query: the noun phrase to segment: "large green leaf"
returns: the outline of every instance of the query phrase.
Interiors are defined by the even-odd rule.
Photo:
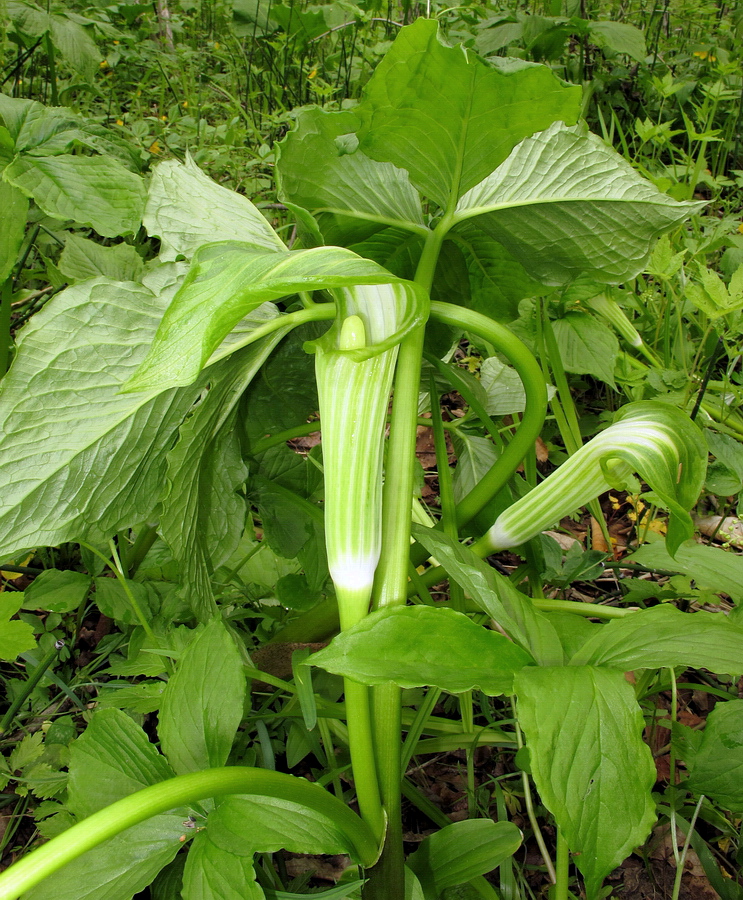
[[[0,93],[0,116],[17,153],[32,153],[36,155],[52,155],[65,152],[73,141],[81,137],[80,127],[83,122],[68,107],[49,108],[36,101],[19,98],[13,98]]]
[[[234,795],[220,800],[209,818],[208,831],[211,840],[221,849],[238,855],[251,857],[256,852],[275,852],[283,848],[291,852],[320,854],[353,853],[353,848],[338,821],[320,807],[314,808],[285,797],[262,795]]]
[[[70,219],[79,224],[89,226],[105,237],[113,237],[136,232],[140,227],[144,205],[144,187],[141,177],[131,172],[113,159],[67,155],[42,157],[26,155],[15,159],[5,170],[4,178],[36,202],[43,212],[56,219],[64,221]]]
[[[621,672],[588,667],[532,668],[522,669],[515,679],[519,716],[529,746],[531,771],[543,802],[554,816],[585,879],[588,898],[594,900],[604,878],[637,846],[645,840],[655,819],[655,806],[650,792],[656,777],[655,766],[649,749],[641,740],[644,722],[632,689]]]
[[[182,894],[183,900],[264,900],[265,895],[257,883],[251,855],[238,855],[222,849],[211,841],[209,831],[201,831],[194,839],[189,851],[183,875],[183,883]]]
[[[359,134],[361,150],[374,159],[408,170],[412,182],[423,194],[444,208],[489,175],[521,140],[561,119],[574,124],[580,112],[580,88],[561,83],[547,67],[508,63],[498,68],[487,65],[460,48],[447,47],[439,42],[437,21],[421,18],[401,32],[367,84],[365,98],[357,110],[363,124]]]
[[[672,557],[662,541],[645,544],[632,554],[628,559],[650,569],[663,569],[691,576],[699,587],[728,594],[735,602],[743,602],[743,557],[717,547],[699,544],[689,539],[680,545]]]
[[[161,491],[166,455],[179,425],[201,391],[201,385],[159,394],[120,395],[119,388],[140,362],[160,320],[168,293],[155,295],[142,286],[107,282],[101,279],[75,286],[56,296],[20,333],[18,351],[11,370],[0,385],[0,479],[4,486],[0,496],[0,558],[31,547],[84,538],[95,541],[105,540],[116,530],[148,519]]]
[[[562,283],[582,273],[609,282],[625,281],[640,272],[649,257],[652,239],[675,226],[705,205],[697,202],[678,203],[644,180],[624,159],[581,125],[570,128],[557,121],[543,132],[526,138],[507,159],[459,200],[454,217],[458,220],[478,217],[477,225],[502,245],[534,276],[548,283]]]
[[[461,222],[448,233],[448,239],[455,242],[463,252],[468,271],[471,299],[466,305],[499,321],[509,322],[517,318],[519,300],[545,293],[545,288],[530,277],[521,262],[517,261],[503,246],[479,228],[476,220]]]
[[[569,665],[606,666],[626,671],[642,668],[654,668],[684,666],[707,669],[718,674],[739,674],[743,669],[743,627],[732,622],[723,614],[706,612],[684,613],[669,605],[662,605],[615,620],[604,626],[585,643],[570,661]]]
[[[515,853],[521,844],[522,834],[512,822],[495,822],[489,819],[474,819],[449,825],[425,838],[416,851],[405,862],[418,877],[427,898],[437,900],[444,889],[468,882],[477,876],[490,872]]]
[[[68,807],[78,818],[83,818],[140,789],[173,776],[173,771],[142,730],[128,715],[115,708],[96,712],[84,733],[72,744],[70,750]],[[157,816],[124,832],[74,861],[23,896],[35,900],[75,900],[127,900],[145,887],[178,852],[186,808],[171,813]]]
[[[184,164],[171,159],[160,163],[155,169],[149,187],[143,222],[149,234],[161,238],[160,258],[164,261],[175,260],[180,254],[190,258],[199,247],[207,243],[229,240],[247,242],[267,251],[285,250],[284,244],[260,212],[247,198],[212,181],[188,156]]]
[[[181,579],[187,600],[198,617],[204,621],[215,613],[210,574],[233,554],[243,533],[246,513],[245,497],[238,493],[247,478],[247,469],[244,464],[236,426],[239,402],[246,388],[285,331],[278,330],[260,342],[239,351],[209,370],[210,388],[181,428],[178,442],[168,455],[167,483],[162,502],[159,529],[180,565]]]
[[[538,611],[528,597],[517,590],[510,581],[478,557],[467,547],[450,538],[441,531],[413,525],[413,533],[416,539],[442,564],[449,574],[469,595],[480,608],[489,614],[518,645],[531,654],[540,665],[551,666],[561,665],[564,661],[564,653],[557,633],[547,617]]]
[[[374,161],[359,150],[355,132],[361,123],[352,112],[327,112],[319,108],[303,110],[297,117],[297,124],[280,145],[280,156],[277,168],[280,175],[282,198],[316,214],[322,213],[364,220],[379,226],[398,225],[426,233],[419,196],[410,184],[407,173],[389,163]]]
[[[743,700],[735,700],[718,704],[709,714],[700,744],[696,751],[684,759],[690,773],[687,785],[697,793],[708,796],[725,808],[735,812],[743,812]]]
[[[336,636],[328,647],[311,656],[309,661],[335,674],[340,674],[359,682],[372,685],[391,683],[407,688],[432,685],[457,694],[477,687],[488,695],[511,694],[514,674],[522,668],[533,663],[531,656],[500,633],[478,626],[463,614],[450,609],[416,606],[391,608],[372,613],[358,624]]]
[[[300,291],[343,288],[354,285],[377,285],[395,283],[399,289],[412,296],[414,289],[370,261],[365,260],[342,248],[322,247],[306,250],[267,253],[257,252],[252,245],[227,242],[205,245],[197,251],[189,274],[165,315],[146,360],[127,386],[127,390],[139,391],[187,384],[194,380],[213,352],[241,319],[264,302],[276,300]],[[408,326],[417,320],[410,318]]]
[[[143,731],[127,714],[117,709],[104,709],[95,713],[86,729],[70,747],[68,809],[79,818],[83,818],[140,789],[172,777],[174,772]]]
[[[0,232],[0,286],[2,286],[15,267],[19,251],[24,238],[28,205],[28,200],[20,190],[5,182],[0,179],[0,207],[3,211],[3,226]]]
[[[588,313],[577,311],[571,311],[553,323],[553,328],[562,363],[566,371],[583,374],[590,374],[615,387],[614,370],[617,356],[619,352],[619,343],[614,333],[604,324]]]
[[[123,243],[108,247],[74,234],[66,234],[65,239],[65,246],[58,263],[59,270],[70,280],[76,281],[103,276],[115,281],[140,281],[144,271],[144,263],[142,258],[133,246]]]
[[[23,900],[129,900],[149,885],[161,869],[172,861],[183,845],[179,839],[184,833],[184,812],[159,815],[129,829],[81,856],[23,895]]]
[[[176,773],[181,774],[224,765],[230,752],[237,728],[242,718],[246,686],[243,670],[243,660],[234,640],[220,618],[215,618],[189,646],[179,661],[176,672],[170,679],[163,695],[159,717],[159,731],[162,748]]]

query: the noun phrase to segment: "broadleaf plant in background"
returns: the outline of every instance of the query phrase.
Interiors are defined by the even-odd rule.
[[[288,248],[254,205],[206,179],[192,163],[164,162],[152,175],[144,213],[137,187],[121,214],[161,239],[161,255],[135,283],[99,276],[64,290],[19,336],[17,357],[0,390],[1,559],[15,558],[39,545],[78,541],[93,558],[108,551],[130,622],[139,624],[142,642],[121,667],[168,681],[162,692],[147,694],[148,711],[159,709],[161,757],[126,714],[102,708],[72,749],[69,814],[80,821],[0,875],[0,898],[72,896],[83,867],[89,897],[115,879],[119,897],[131,897],[162,871],[193,836],[181,880],[184,900],[271,895],[252,855],[273,852],[347,853],[362,868],[364,900],[401,900],[408,895],[438,900],[459,887],[495,896],[483,875],[513,854],[521,837],[509,822],[452,825],[421,847],[404,868],[401,809],[401,688],[432,686],[458,696],[464,710],[469,690],[515,698],[538,790],[558,825],[555,899],[567,900],[569,854],[574,852],[590,899],[600,896],[602,880],[647,834],[654,820],[650,752],[640,739],[641,716],[624,670],[693,664],[729,672],[743,650],[743,631],[720,615],[622,610],[526,595],[474,555],[525,543],[565,514],[639,474],[672,514],[667,548],[672,555],[689,535],[689,515],[704,480],[706,453],[701,431],[682,412],[659,403],[635,403],[553,474],[494,519],[492,504],[533,446],[546,412],[546,385],[537,361],[508,327],[521,302],[585,274],[601,285],[625,282],[643,269],[656,237],[680,224],[702,204],[671,201],[580,124],[581,89],[564,84],[546,67],[505,59],[486,64],[465,50],[442,44],[433,20],[420,19],[400,32],[356,107],[339,112],[303,110],[279,149],[279,195],[296,219],[300,244]],[[256,725],[263,766],[229,765],[244,711],[246,676],[258,673],[235,634],[241,603],[219,604],[215,584],[263,550],[301,564],[277,577],[295,609],[330,572],[332,596],[307,611],[315,637],[341,632],[318,654],[295,661],[297,694],[307,734],[317,729],[332,759],[329,725],[317,713],[308,664],[345,676],[345,730],[360,813],[322,787],[277,771],[263,721]],[[425,352],[440,362],[465,331],[511,361],[523,381],[526,409],[516,438],[445,512],[439,528],[417,528],[411,552],[416,433],[422,392],[436,414],[436,378],[421,381]],[[23,155],[22,134],[50,112],[7,102],[0,106],[10,149],[3,183],[45,207],[42,187],[73,125],[54,118],[49,156]],[[134,578],[161,536],[179,568],[189,634],[173,637],[174,605]],[[307,480],[297,488],[285,440],[307,432],[318,409],[322,434],[323,506]],[[415,575],[414,583],[451,576],[453,609],[406,605],[411,570],[429,554],[440,564]],[[294,380],[297,421],[273,425],[270,407],[272,361]],[[263,514],[263,542],[246,527],[245,483]],[[469,618],[458,584],[503,631],[502,635]],[[486,426],[493,428],[474,385],[461,375],[456,383]],[[81,221],[106,234],[105,216],[116,206],[105,199]],[[302,346],[315,356],[315,382],[310,388],[300,355]],[[697,752],[691,779],[707,784],[704,751]],[[465,526],[480,538],[471,549],[458,542]],[[300,617],[288,625],[306,639],[311,626]],[[441,663],[443,642],[452,641],[452,661]],[[583,623],[585,616],[613,619],[606,625]],[[123,872],[116,859],[137,859]]]

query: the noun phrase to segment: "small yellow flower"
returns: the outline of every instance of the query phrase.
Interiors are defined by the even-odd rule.
[[[123,120],[121,119],[117,119],[116,122],[117,126],[123,126],[124,124]]]
[[[742,234],[743,234],[743,223],[740,223],[738,227],[738,232]]]
[[[120,41],[118,40],[114,40],[113,43],[115,45],[119,45],[120,43]]]
[[[103,69],[107,68],[109,64],[108,63],[105,59],[100,62],[99,66],[102,70]]]
[[[187,100],[184,100],[181,105],[182,105],[182,108],[188,108],[189,104]]]
[[[138,89],[136,92],[136,96],[139,97],[140,97],[142,93],[141,89]]]
[[[317,67],[313,67],[313,68],[309,73],[308,78],[312,79],[312,78],[316,77],[317,73]]]
[[[161,121],[167,121],[167,118],[169,118],[165,115],[161,115],[163,116],[160,116]]]
[[[694,51],[693,56],[698,58],[702,60],[706,60],[712,62],[716,62],[716,56],[712,55],[707,51]]]
[[[220,48],[220,43],[216,41],[215,41],[213,46],[215,50],[219,50]]]
[[[149,148],[149,152],[156,154],[160,153],[161,149],[158,141],[156,139]]]

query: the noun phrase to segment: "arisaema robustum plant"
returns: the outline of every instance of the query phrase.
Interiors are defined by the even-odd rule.
[[[669,551],[692,535],[690,512],[703,483],[707,455],[699,430],[682,412],[662,403],[633,403],[553,475],[508,507],[470,548],[457,539],[502,491],[538,436],[546,411],[546,384],[537,360],[504,324],[516,316],[519,302],[583,274],[605,284],[624,282],[642,269],[656,236],[681,224],[700,204],[675,202],[661,193],[579,123],[580,89],[560,82],[548,68],[511,60],[483,61],[440,42],[435,21],[421,20],[402,30],[354,110],[303,109],[280,148],[280,196],[295,218],[299,241],[289,249],[250,202],[209,182],[192,163],[163,162],[152,177],[143,225],[161,240],[161,258],[138,284],[96,279],[65,290],[26,327],[2,392],[2,559],[35,546],[77,540],[96,548],[122,528],[134,527],[150,541],[159,531],[180,566],[185,596],[202,628],[171,671],[160,709],[161,755],[123,713],[101,710],[71,750],[69,810],[80,822],[0,875],[0,898],[73,897],[82,876],[127,898],[147,885],[193,833],[181,891],[186,900],[266,895],[253,870],[251,857],[283,847],[302,852],[347,852],[363,871],[365,900],[438,899],[460,884],[483,897],[496,896],[484,875],[517,850],[521,835],[511,823],[474,820],[444,829],[404,863],[401,819],[401,689],[428,685],[466,698],[471,690],[514,697],[536,787],[558,826],[555,898],[566,899],[571,852],[590,897],[598,897],[604,877],[646,837],[654,819],[652,757],[641,739],[643,718],[625,671],[692,664],[727,673],[740,669],[743,629],[723,616],[658,608],[640,612],[526,596],[479,558],[496,549],[518,546],[604,491],[645,480],[670,517]],[[245,398],[264,362],[294,328],[316,324],[305,350],[314,354],[323,452],[324,504],[310,509],[312,522],[324,517],[324,539],[340,634],[297,668],[297,679],[309,684],[309,663],[345,678],[345,713],[359,815],[316,784],[263,769],[225,765],[244,709],[245,663],[215,600],[211,574],[236,548],[245,520]],[[526,390],[526,406],[517,432],[492,466],[434,528],[411,527],[416,430],[422,392],[438,405],[430,378],[421,380],[424,351],[436,366],[465,331],[513,363]],[[500,630],[473,622],[460,604],[407,605],[410,568],[430,556],[438,562],[421,579],[449,577]],[[153,648],[161,638],[136,602],[135,614]]]

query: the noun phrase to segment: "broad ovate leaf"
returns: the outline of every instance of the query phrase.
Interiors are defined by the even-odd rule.
[[[498,632],[476,625],[466,616],[451,609],[417,606],[390,608],[373,612],[356,625],[335,637],[329,646],[310,657],[310,663],[362,683],[373,685],[393,683],[405,688],[432,685],[454,694],[478,688],[488,695],[511,694],[515,672],[533,663],[531,656]]]
[[[118,391],[142,360],[163,313],[168,294],[156,295],[143,286],[95,280],[72,287],[54,297],[20,332],[16,359],[0,386],[0,479],[4,486],[0,499],[0,556],[8,557],[27,548],[79,539],[105,542],[114,531],[148,519],[161,492],[166,462],[165,456],[180,424],[203,388],[198,384],[182,390],[124,395]]]
[[[580,87],[564,85],[547,67],[524,64],[489,66],[462,49],[444,46],[438,38],[438,22],[420,17],[413,25],[403,28],[366,88],[365,97],[356,111],[363,123],[359,132],[360,150],[377,161],[390,163],[409,172],[411,181],[422,194],[444,208],[489,175],[522,139],[562,119],[572,125],[580,114]]]
[[[242,718],[246,684],[243,672],[243,660],[233,637],[218,616],[213,619],[190,645],[179,660],[175,674],[170,678],[162,698],[159,717],[159,731],[162,748],[177,775],[225,765],[237,728]]]
[[[570,513],[611,488],[619,489],[634,472],[639,473],[670,511],[667,541],[670,552],[674,553],[684,540],[692,536],[693,526],[689,512],[701,492],[707,466],[707,454],[702,432],[684,413],[666,404],[654,401],[643,401],[629,404],[621,409],[615,418],[615,423],[584,445],[555,472],[501,515],[482,541],[494,549],[504,549],[522,544]]]
[[[420,199],[410,183],[406,172],[387,162],[376,162],[360,151],[355,133],[361,123],[351,111],[328,112],[318,108],[309,108],[299,113],[296,126],[280,144],[280,155],[277,167],[280,176],[282,198],[322,217],[348,217],[370,224],[362,229],[362,235],[392,225],[426,233]]]
[[[237,241],[246,242],[266,251],[282,251],[286,247],[255,205],[245,197],[214,182],[195,163],[189,156],[184,164],[171,159],[161,162],[154,170],[148,192],[143,223],[149,234],[161,238],[160,260],[171,261],[180,256],[190,258],[201,245],[218,241]]]
[[[342,248],[320,247],[307,250],[276,252],[259,252],[253,245],[228,242],[204,245],[197,252],[187,277],[164,316],[146,360],[125,388],[132,392],[188,384],[195,379],[213,352],[243,317],[260,305],[298,292],[401,282],[378,265]]]
[[[174,772],[143,731],[127,714],[118,709],[104,709],[95,713],[86,729],[70,747],[68,809],[79,818],[83,818],[140,789],[172,777]]]
[[[127,169],[115,160],[98,156],[61,155],[47,157],[24,155],[16,158],[5,170],[4,178],[27,196],[32,198],[44,213],[58,220],[71,220],[82,225],[88,225],[105,237],[136,233],[141,223],[144,205],[144,186],[142,178]]]
[[[682,666],[707,669],[718,674],[738,674],[743,672],[743,627],[731,621],[724,614],[706,612],[684,613],[669,605],[660,605],[613,621],[597,630],[571,659],[569,665],[583,665],[606,666],[626,671],[642,668],[657,668]]]
[[[724,808],[738,813],[743,812],[743,700],[734,700],[717,704],[708,717],[701,741],[696,751],[686,756],[684,760],[690,773],[687,785],[695,792],[709,797]]]
[[[621,156],[581,125],[570,127],[556,121],[549,128],[522,141],[505,161],[459,199],[454,218],[459,221],[476,217],[478,227],[505,247],[532,276],[556,285],[583,274],[609,282],[625,281],[642,270],[650,254],[652,240],[705,206],[700,202],[677,203],[639,175]]]
[[[212,842],[208,831],[201,831],[195,837],[190,847],[183,873],[183,886],[179,896],[186,900],[264,900],[265,894],[256,881],[252,855],[238,855],[222,849]]]
[[[594,667],[526,667],[515,678],[519,719],[526,736],[532,774],[543,803],[551,811],[584,877],[589,900],[595,900],[603,879],[646,839],[655,818],[655,805],[650,792],[657,776],[651,752],[642,739],[644,721],[632,689],[622,672]]]
[[[477,605],[495,621],[515,643],[531,655],[538,664],[548,666],[558,666],[564,662],[564,653],[557,633],[548,618],[536,609],[531,599],[522,593],[505,577],[475,555],[470,548],[459,543],[439,530],[414,525],[412,530],[415,537],[446,569],[450,577],[462,587]]]
[[[3,211],[3,226],[0,232],[0,285],[4,284],[16,265],[19,251],[25,234],[26,220],[29,205],[26,197],[18,188],[0,180],[0,207]]]
[[[515,853],[522,841],[522,834],[512,822],[495,822],[490,819],[473,819],[453,823],[426,837],[415,852],[406,860],[406,864],[417,876],[427,897],[438,898],[445,889],[469,882],[474,878],[490,872]]]

